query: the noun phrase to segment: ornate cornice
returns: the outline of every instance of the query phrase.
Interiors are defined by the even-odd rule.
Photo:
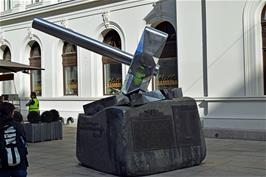
[[[1,26],[4,26],[13,24],[32,20],[35,16],[42,17],[46,17],[64,14],[71,12],[88,9],[118,2],[122,2],[124,0],[114,0],[110,1],[96,0],[76,0],[74,1],[65,1],[54,4],[40,4],[39,6],[29,7],[31,8],[26,8],[26,10],[17,12],[9,12],[5,13],[5,12],[0,14],[0,22]]]

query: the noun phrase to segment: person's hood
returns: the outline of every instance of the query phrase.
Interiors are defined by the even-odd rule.
[[[0,130],[4,129],[5,125],[6,125],[13,120],[12,119],[12,118],[6,115],[0,115]]]

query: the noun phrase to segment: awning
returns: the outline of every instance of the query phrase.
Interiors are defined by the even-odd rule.
[[[40,68],[27,65],[14,62],[7,61],[1,60],[0,61],[0,73],[16,72],[23,71],[21,72],[26,72],[26,73],[30,70],[45,70],[41,68]]]

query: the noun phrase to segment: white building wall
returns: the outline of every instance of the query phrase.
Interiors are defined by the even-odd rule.
[[[261,48],[260,13],[265,3],[264,1],[246,1],[242,0],[236,1],[206,1],[207,49],[208,97],[203,97],[203,58],[201,1],[176,1],[176,13],[172,5],[163,4],[156,7],[152,0],[135,1],[131,0],[96,7],[44,18],[50,21],[61,24],[80,33],[98,40],[102,40],[101,33],[106,29],[105,25],[117,31],[122,39],[122,49],[133,54],[147,19],[147,23],[153,25],[159,21],[168,20],[175,26],[177,33],[179,86],[182,87],[185,96],[194,97],[198,102],[200,114],[205,127],[213,127],[235,129],[254,129],[259,130],[266,129],[266,99],[262,92],[262,81],[261,76],[262,61]],[[63,85],[62,52],[63,42],[59,39],[30,28],[31,20],[1,27],[6,44],[10,45],[13,61],[29,64],[29,49],[27,45],[30,40],[38,41],[42,50],[42,67],[46,69],[42,73],[43,94],[40,98],[41,110],[58,109],[64,118],[71,117],[77,118],[78,113],[84,112],[81,107],[85,104],[103,97],[103,77],[101,56],[79,47],[77,51],[78,58],[79,96],[63,96]],[[22,99],[24,105],[30,90],[30,76],[22,73],[15,73],[16,88]],[[104,24],[102,13],[108,13],[109,24]],[[154,13],[152,17],[145,18],[148,14],[152,15],[151,11],[160,12],[160,8],[163,8],[162,13]],[[26,115],[27,111],[26,107],[22,106],[22,111]],[[84,1],[72,1],[69,3],[84,3]],[[123,65],[123,72],[125,76],[127,67]],[[162,3],[173,3],[173,0],[169,0]]]
[[[264,1],[247,1],[206,1],[207,54],[208,90],[208,96],[203,98],[202,41],[201,1],[177,1],[178,57],[179,57],[180,85],[183,89],[185,95],[191,96],[195,97],[200,106],[200,113],[203,120],[204,127],[208,128],[212,128],[265,130],[266,128],[266,97],[263,95],[261,86],[263,81],[257,77],[261,78],[262,72],[261,73],[262,64],[260,18],[261,11],[265,3]]]
[[[203,76],[202,57],[203,59],[202,52],[202,39],[201,16],[201,1],[177,1],[177,35],[178,57],[178,62],[179,86],[182,87],[185,96],[196,97],[203,97]]]
[[[258,93],[253,95],[253,97],[249,97],[248,89],[246,84],[247,80],[247,67],[253,67],[250,63],[246,63],[245,59],[245,55],[249,53],[245,47],[245,28],[244,24],[247,19],[245,19],[244,15],[248,1],[236,1],[232,2],[228,1],[211,1],[207,3],[207,18],[208,52],[208,79],[209,91],[208,114],[205,118],[205,127],[214,127],[236,129],[247,129],[266,130],[266,101],[265,97]],[[261,11],[257,11],[258,14],[254,14],[250,13],[250,19],[255,20],[255,16],[260,18]],[[260,4],[266,4],[262,1],[252,1],[253,5],[259,7]],[[254,26],[250,24],[248,27],[249,31],[253,31]],[[258,71],[254,69],[252,75],[257,75]],[[257,45],[253,42],[248,45],[255,46]],[[250,77],[251,80],[256,80],[256,77]],[[259,86],[255,84],[251,86],[255,88]],[[256,35],[261,38],[261,32]],[[259,58],[262,62],[262,54]],[[257,59],[254,55],[253,60]],[[248,81],[251,83],[256,83],[252,81]],[[260,46],[258,50],[262,50]]]
[[[207,34],[208,56],[208,76],[209,96],[212,97],[245,96],[244,74],[243,45],[243,23],[242,18],[245,1],[209,1],[206,6],[207,12]]]

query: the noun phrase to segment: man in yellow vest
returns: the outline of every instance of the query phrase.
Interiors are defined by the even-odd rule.
[[[39,100],[38,100],[35,92],[31,92],[31,98],[26,105],[27,106],[29,106],[29,112],[36,112],[40,113],[39,106]]]

